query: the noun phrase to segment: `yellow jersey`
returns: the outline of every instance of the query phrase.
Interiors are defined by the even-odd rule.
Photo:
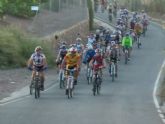
[[[77,52],[76,55],[72,56],[71,53],[67,53],[64,59],[66,60],[66,64],[67,68],[69,66],[77,66],[80,59],[80,56]]]

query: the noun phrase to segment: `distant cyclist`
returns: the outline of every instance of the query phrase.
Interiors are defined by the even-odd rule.
[[[129,33],[125,33],[127,34],[123,37],[122,42],[123,52],[126,48],[128,51],[128,58],[130,61],[130,57],[132,46],[132,39],[129,35]]]
[[[63,44],[60,48],[59,52],[57,56],[56,63],[60,70],[62,62],[64,58],[67,53],[67,50],[66,45]]]
[[[118,55],[118,51],[117,50],[115,41],[112,41],[111,43],[111,47],[107,48],[107,57],[109,61],[110,69],[111,71],[111,62],[113,61],[116,67],[116,72],[115,76],[117,77],[117,65]]]
[[[95,48],[94,50],[92,45],[87,45],[87,48],[86,53],[84,53],[83,63],[85,64],[89,64],[89,63],[95,54]]]
[[[101,50],[97,48],[95,51],[95,54],[92,58],[92,59],[89,64],[93,69],[93,75],[94,73],[94,76],[97,71],[100,76],[101,78],[102,76],[102,68],[106,67],[105,66],[105,62],[103,56],[101,54]]]

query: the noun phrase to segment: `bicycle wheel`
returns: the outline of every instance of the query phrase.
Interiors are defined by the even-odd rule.
[[[139,50],[140,47],[140,40],[138,36],[137,41],[137,46]]]
[[[31,96],[33,93],[33,83],[32,81],[29,87],[30,93]]]
[[[60,89],[64,88],[63,87],[63,82],[62,77],[62,73],[60,73],[59,77],[60,75],[60,80],[59,78],[60,82]]]
[[[129,63],[128,62],[128,52],[125,52],[125,64]]]
[[[68,90],[68,99],[71,97],[70,94],[71,96],[70,87]]]
[[[93,95],[95,96],[96,95],[97,85],[97,78],[94,79],[93,90]]]
[[[111,72],[112,82],[114,82],[115,76],[114,67],[112,65]]]
[[[35,83],[35,97],[36,99],[40,97],[40,89],[39,82],[38,79]]]
[[[96,85],[94,85],[93,88],[93,94],[95,97],[96,93]]]

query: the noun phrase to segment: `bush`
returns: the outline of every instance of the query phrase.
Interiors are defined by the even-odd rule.
[[[31,55],[33,53],[36,46],[39,45],[43,47],[43,50],[47,58],[48,64],[50,66],[52,66],[54,64],[53,61],[54,59],[53,54],[51,50],[51,44],[42,42],[38,39],[36,38],[32,38],[26,34],[22,33],[22,31],[21,30],[14,27],[7,27],[9,28],[4,28],[1,30],[0,31],[0,61],[0,68],[10,68],[21,67],[25,67],[27,61]]]

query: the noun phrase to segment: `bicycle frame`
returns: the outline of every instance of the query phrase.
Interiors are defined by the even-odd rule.
[[[34,94],[33,93],[33,88],[35,91],[35,97],[36,99],[40,97],[40,93],[41,83],[41,77],[39,71],[35,70],[35,72],[34,79],[33,79],[31,84],[30,87],[30,95]]]
[[[128,60],[128,56],[129,52],[128,48],[125,47],[124,49],[125,59],[125,64],[127,64]]]
[[[73,95],[74,83],[73,85],[74,81],[74,75],[75,69],[66,69],[67,73],[68,73],[67,78],[66,82],[67,80],[66,85],[66,90],[68,90],[68,98],[71,98]]]
[[[111,67],[110,66],[111,71],[110,69],[111,73],[112,80],[113,82],[115,77],[116,71],[116,66],[113,60],[110,65]]]
[[[60,88],[61,88],[65,87],[64,82],[65,76],[63,68],[62,70],[61,68],[59,72],[59,76]]]
[[[89,64],[87,64],[87,80],[89,85],[92,81],[92,77],[93,73],[91,67],[90,69]]]
[[[100,94],[101,84],[101,77],[99,75],[97,70],[94,75],[94,79],[93,88],[93,94],[95,97],[96,94],[96,90],[98,95]]]

